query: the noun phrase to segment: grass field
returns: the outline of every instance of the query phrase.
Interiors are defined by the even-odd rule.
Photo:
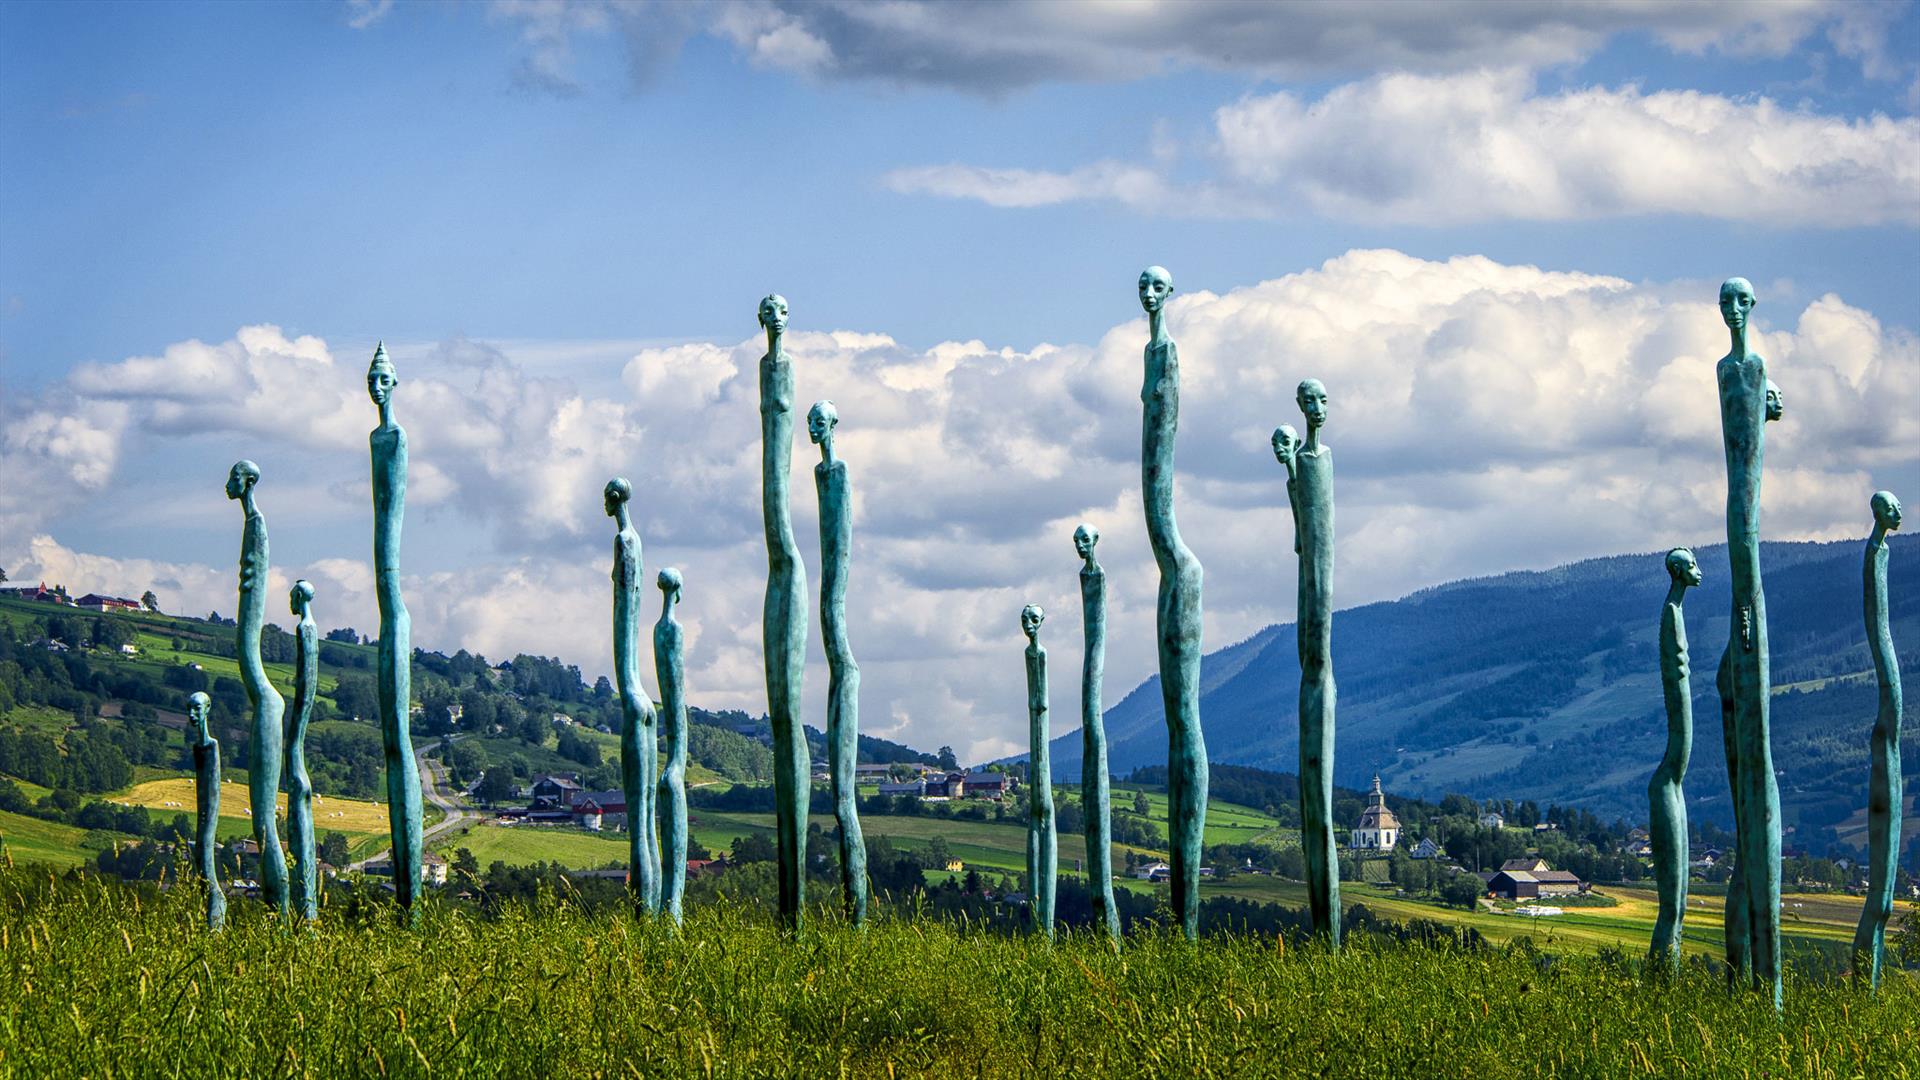
[[[205,935],[191,889],[165,894],[0,870],[0,1076],[200,1077],[374,1075],[408,1077],[633,1076],[1009,1076],[1563,1078],[1614,1076],[1920,1078],[1920,980],[1897,974],[1874,995],[1837,981],[1789,975],[1783,1015],[1703,969],[1651,979],[1631,960],[1568,956],[1551,963],[1524,951],[1399,944],[1358,934],[1340,955],[1253,938],[1215,937],[1193,944],[1153,931],[1130,936],[1121,950],[1077,933],[1054,942],[881,917],[861,933],[818,919],[796,940],[757,907],[726,903],[692,905],[683,929],[549,902],[486,920],[429,903],[416,932],[398,928],[391,917],[330,905],[312,934],[288,934],[255,904],[234,905],[224,934]]]
[[[384,848],[388,840],[390,826],[385,805],[340,797],[316,796],[314,803],[315,835],[339,831],[347,836],[350,849],[356,857]],[[146,780],[123,792],[107,796],[108,801],[126,805],[147,807],[150,812],[166,817],[183,812],[191,818],[195,812],[195,782],[191,777],[177,775]],[[250,792],[243,782],[223,778],[221,789],[221,812],[217,833],[224,841],[252,835]],[[283,791],[276,800],[284,827],[287,797]],[[429,807],[424,814],[429,823],[440,815]]]
[[[624,833],[593,833],[569,826],[500,826],[484,823],[445,838],[434,849],[450,857],[454,850],[464,847],[471,851],[483,869],[496,860],[516,867],[538,862],[557,863],[572,869],[596,869],[613,862],[625,867],[628,859],[628,844]]]
[[[91,863],[94,853],[83,848],[86,830],[70,825],[44,821],[16,813],[0,811],[0,840],[4,840],[7,852],[17,865],[40,864],[61,868]]]

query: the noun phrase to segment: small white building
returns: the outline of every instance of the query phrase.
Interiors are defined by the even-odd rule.
[[[1385,851],[1393,849],[1397,844],[1401,827],[1397,818],[1385,804],[1380,779],[1377,774],[1373,779],[1373,784],[1368,806],[1351,832],[1350,847],[1357,850],[1372,850]]]
[[[1481,815],[1478,822],[1481,827],[1500,831],[1504,826],[1504,818],[1499,812],[1490,811]]]

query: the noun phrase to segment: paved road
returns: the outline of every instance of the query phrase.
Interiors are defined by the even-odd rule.
[[[481,815],[466,804],[464,796],[446,782],[446,767],[437,760],[428,758],[427,754],[446,745],[444,741],[416,750],[416,760],[421,774],[423,795],[426,801],[443,812],[443,820],[423,830],[423,851],[431,847],[434,840],[479,820]],[[368,864],[390,859],[391,847],[351,864],[350,869],[363,872]]]

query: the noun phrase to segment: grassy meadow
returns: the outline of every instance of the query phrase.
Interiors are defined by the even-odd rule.
[[[1058,1076],[1541,1078],[1610,1076],[1910,1078],[1920,1075],[1920,981],[1897,975],[1875,995],[1830,979],[1790,978],[1784,1016],[1697,966],[1674,979],[1652,978],[1618,956],[1549,957],[1530,950],[1403,944],[1359,934],[1340,956],[1274,939],[1219,936],[1193,945],[1158,932],[1133,935],[1118,952],[1094,937],[1070,934],[1054,945],[936,922],[881,919],[862,933],[822,920],[793,940],[759,907],[696,905],[682,931],[547,900],[488,920],[429,904],[417,932],[400,929],[385,908],[332,904],[314,934],[289,934],[253,904],[237,904],[224,934],[206,935],[190,888],[167,894],[28,870],[0,871],[0,1077],[451,1076]]]

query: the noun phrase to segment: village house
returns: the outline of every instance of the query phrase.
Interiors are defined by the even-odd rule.
[[[617,790],[581,792],[574,795],[570,804],[575,824],[591,831],[611,830],[624,831],[627,826],[627,805],[624,791]]]
[[[924,781],[918,780],[880,783],[879,794],[890,796],[907,796],[920,797],[926,795],[926,785]]]
[[[1410,850],[1410,857],[1417,860],[1426,860],[1441,857],[1444,853],[1443,848],[1430,837],[1424,837]]]
[[[1503,815],[1494,811],[1490,811],[1481,815],[1478,822],[1481,827],[1496,830],[1502,830],[1505,824]]]
[[[135,600],[90,593],[80,598],[74,604],[83,609],[102,613],[111,612],[137,612],[142,610],[140,603]]]
[[[962,799],[966,795],[965,784],[966,774],[958,771],[948,772],[935,771],[929,774],[924,781],[926,799]]]
[[[1508,859],[1498,871],[1482,875],[1486,880],[1488,893],[1512,901],[1538,898],[1584,894],[1590,887],[1572,872],[1551,870],[1546,860],[1536,858]]]
[[[571,777],[555,775],[546,775],[537,778],[528,791],[528,795],[535,804],[547,802],[563,808],[569,807],[582,790],[577,780]]]
[[[1164,882],[1170,879],[1170,867],[1165,862],[1144,863],[1136,867],[1132,873],[1134,878],[1151,882]]]
[[[51,590],[42,582],[36,587],[0,588],[0,597],[14,599],[63,605],[70,605],[72,602],[62,587],[57,585]]]
[[[1373,779],[1368,805],[1350,834],[1349,847],[1358,850],[1391,850],[1397,845],[1400,829],[1398,819],[1385,804],[1380,778],[1377,774]]]
[[[1012,778],[1007,773],[990,771],[975,771],[967,774],[963,780],[963,790],[966,797],[973,798],[977,797],[999,799],[1011,793],[1013,789]]]

